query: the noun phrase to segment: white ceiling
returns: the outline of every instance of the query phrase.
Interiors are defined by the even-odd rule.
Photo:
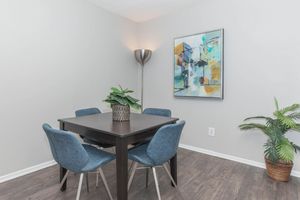
[[[185,7],[191,7],[195,3],[200,1],[198,0],[88,0],[91,2],[101,7],[114,13],[130,19],[136,22],[141,22],[156,18],[171,12],[179,11],[181,9]]]

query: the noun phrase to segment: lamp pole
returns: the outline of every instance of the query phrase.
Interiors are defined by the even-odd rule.
[[[143,93],[144,83],[144,79],[143,81],[144,77],[144,65],[141,65],[142,70],[141,75],[141,112],[143,112],[143,99],[144,95]]]
[[[152,53],[152,51],[148,49],[138,49],[134,51],[135,58],[137,62],[141,65],[142,70],[141,75],[141,112],[143,112],[143,99],[144,93],[143,95],[144,85],[144,65],[150,60]]]

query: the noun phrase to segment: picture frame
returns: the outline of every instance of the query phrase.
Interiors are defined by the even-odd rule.
[[[173,87],[173,93],[175,97],[192,97],[211,98],[224,99],[224,29],[214,30],[175,38],[173,47],[174,71],[173,76],[174,80]]]

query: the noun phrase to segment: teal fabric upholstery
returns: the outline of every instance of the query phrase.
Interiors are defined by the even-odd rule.
[[[115,156],[112,154],[105,151],[100,150],[93,146],[85,144],[83,144],[84,149],[85,149],[89,156],[89,161],[86,166],[81,170],[84,171],[94,171],[100,166],[102,166],[106,164],[115,159]]]
[[[158,116],[171,117],[171,110],[167,109],[157,108],[146,108],[145,110],[144,108],[143,114],[156,115]]]
[[[147,149],[149,145],[149,143],[147,143],[131,148],[128,153],[128,157],[129,159],[137,162],[142,163],[146,166],[152,166],[154,165],[154,161],[149,157],[147,153]]]
[[[78,141],[74,135],[70,134],[70,132],[60,130],[52,128],[49,124],[43,124],[43,128],[47,136],[50,145],[51,151],[56,162],[63,167],[74,172],[79,173],[93,171],[102,166],[115,159],[115,156],[109,153],[103,151],[91,146],[87,145],[83,145]]]
[[[129,150],[128,155],[129,159],[140,163],[144,165],[153,167],[161,165],[168,161],[175,155],[177,151],[182,130],[185,124],[185,121],[181,121],[178,123],[164,126],[159,129],[154,136],[150,142],[133,148]]]
[[[96,114],[100,114],[102,112],[97,108],[85,108],[87,109],[82,109],[75,111],[75,113],[76,117],[80,117],[90,115]]]
[[[171,117],[171,110],[167,109],[157,108],[146,108],[145,110],[144,108],[143,114],[153,115],[167,117]],[[145,139],[143,142],[134,144],[135,146],[143,144],[149,142],[151,140],[151,136],[150,138]]]

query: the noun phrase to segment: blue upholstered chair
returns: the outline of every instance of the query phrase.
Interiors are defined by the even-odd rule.
[[[76,110],[75,113],[76,117],[81,117],[90,115],[99,114],[102,112],[97,108],[86,108],[84,109]],[[106,148],[113,147],[113,145],[105,143],[101,143],[90,139],[86,137],[81,136],[84,142],[90,144],[96,145],[100,147]]]
[[[167,109],[159,108],[146,108],[145,110],[144,108],[143,114],[153,115],[167,117],[171,117],[171,110]],[[149,171],[149,169],[147,169],[146,172],[146,187],[148,187]],[[142,144],[150,141],[152,139],[150,138],[147,139],[143,142],[139,144],[136,145],[140,145]],[[133,162],[130,168],[131,169],[133,165]]]
[[[181,121],[181,122],[174,124],[164,126],[159,129],[154,136],[150,142],[133,148],[129,150],[128,154],[128,158],[134,162],[131,174],[129,179],[128,186],[128,190],[129,190],[136,170],[139,164],[143,165],[144,167],[152,169],[154,177],[158,199],[161,200],[158,181],[156,171],[156,167],[162,166],[165,170],[167,174],[176,188],[178,189],[176,184],[171,175],[167,167],[167,164],[170,159],[176,155],[182,130],[185,124],[185,121]]]
[[[145,110],[144,108],[143,114],[153,115],[165,117],[171,117],[171,110],[167,109],[159,108],[146,108]],[[152,139],[150,137],[148,140],[147,138],[145,142],[142,143],[148,142]]]
[[[88,108],[84,109],[76,110],[75,113],[76,117],[86,116],[88,115],[99,114],[102,112],[97,108]]]
[[[143,114],[156,115],[158,116],[171,117],[171,110],[167,109],[157,108],[146,108],[145,110],[144,108]]]
[[[83,144],[83,146],[76,138],[76,137],[68,132],[51,128],[51,126],[47,124],[43,124],[43,128],[47,136],[50,145],[51,151],[55,160],[59,165],[67,170],[67,172],[63,178],[61,182],[61,187],[62,187],[67,178],[69,171],[80,173],[79,184],[76,197],[76,200],[79,200],[82,184],[84,174],[89,172],[93,172],[95,171],[100,173],[102,179],[109,197],[112,200],[112,196],[109,189],[101,167],[106,164],[115,159],[115,156],[107,152],[98,149],[92,146]]]

